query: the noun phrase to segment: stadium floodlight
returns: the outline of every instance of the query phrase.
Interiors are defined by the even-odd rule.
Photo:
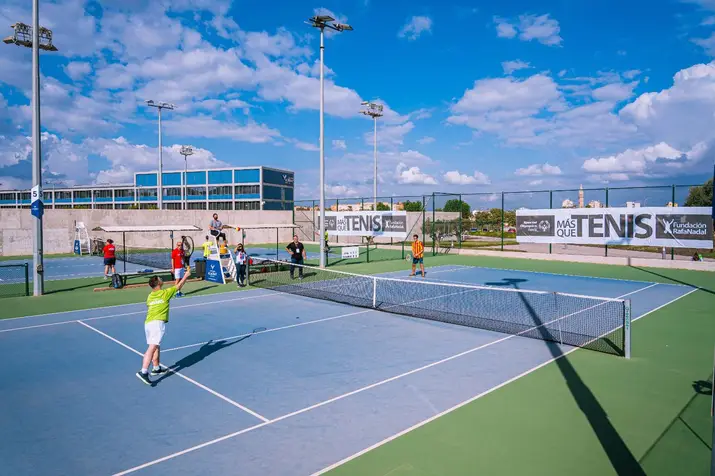
[[[161,125],[162,109],[173,110],[176,106],[170,103],[151,100],[145,100],[146,104],[151,107],[154,107],[158,109],[158,131],[159,165],[157,177],[157,208],[161,211],[163,208],[163,160],[162,137],[162,129]]]
[[[187,161],[187,157],[194,154],[193,147],[189,145],[190,146],[181,146],[180,154],[184,156],[185,162],[184,180],[183,183],[184,187],[183,191],[183,195],[184,209],[187,209],[187,197],[188,183],[187,176],[188,170]]]
[[[44,294],[43,236],[43,218],[44,208],[42,196],[41,134],[40,101],[40,74],[39,51],[58,51],[57,47],[52,43],[52,31],[39,25],[39,0],[32,0],[32,26],[19,22],[12,25],[14,35],[4,38],[3,43],[32,48],[32,148],[33,152],[32,161],[31,213],[35,218],[33,222],[33,295],[38,296]]]
[[[377,211],[377,180],[378,182],[377,173],[377,118],[383,116],[383,105],[368,101],[363,101],[361,104],[368,107],[360,111],[364,115],[372,117],[374,122],[374,185],[373,196],[374,200],[373,211]]]
[[[350,25],[335,23],[333,18],[327,15],[317,15],[309,19],[306,23],[311,26],[320,30],[320,110],[319,114],[320,120],[320,145],[319,149],[320,165],[319,177],[320,197],[320,223],[319,230],[320,256],[320,267],[324,268],[326,264],[325,229],[325,174],[324,151],[324,32],[325,28],[340,32],[345,31],[352,31],[353,29]]]

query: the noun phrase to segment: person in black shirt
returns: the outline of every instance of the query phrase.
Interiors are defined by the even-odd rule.
[[[294,235],[293,240],[286,248],[286,249],[291,255],[290,278],[294,280],[294,272],[295,264],[302,265],[298,267],[299,275],[299,279],[303,279],[303,267],[302,267],[304,260],[306,257],[306,252],[303,244],[299,240],[297,235]]]

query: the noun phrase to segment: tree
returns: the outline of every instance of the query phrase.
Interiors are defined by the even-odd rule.
[[[377,211],[390,211],[390,206],[384,203],[380,202],[378,202],[377,205]]]
[[[700,206],[701,207],[712,206],[713,190],[713,179],[710,179],[701,186],[692,187],[685,202],[685,206],[692,207]]]
[[[469,218],[471,215],[471,209],[469,204],[465,202],[458,199],[449,199],[445,204],[443,210],[446,212],[460,212],[461,208],[461,218]]]
[[[420,212],[423,210],[422,203],[417,201],[412,202],[410,201],[405,201],[404,204],[404,209],[405,211],[414,212]]]

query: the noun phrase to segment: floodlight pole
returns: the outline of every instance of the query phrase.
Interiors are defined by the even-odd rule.
[[[161,118],[162,120],[162,109],[174,110],[175,106],[174,104],[163,102],[157,102],[153,100],[147,100],[146,103],[149,107],[154,107],[158,109],[158,131],[159,163],[157,179],[157,184],[158,188],[157,193],[157,206],[159,210],[163,210],[163,158],[162,135]]]
[[[188,171],[187,162],[187,158],[189,155],[193,155],[193,150],[192,146],[182,146],[180,150],[180,154],[184,156],[185,162],[185,167],[183,183],[184,187],[183,188],[183,198],[184,210],[186,210],[188,205],[187,200],[187,192],[188,184],[187,175]]]
[[[324,268],[326,264],[325,233],[325,174],[324,151],[324,29],[328,28],[338,32],[349,31],[353,29],[350,25],[335,23],[333,18],[326,15],[312,17],[306,23],[320,30],[320,110],[319,114],[320,118],[320,138],[319,155],[320,159],[319,172],[320,202],[320,224],[319,228],[320,258],[320,267]]]
[[[377,118],[383,116],[383,106],[372,102],[365,101],[361,104],[368,109],[360,111],[363,114],[372,117],[374,121],[374,189],[373,194],[374,202],[373,211],[377,211],[377,182],[378,178],[377,173]]]
[[[34,217],[33,224],[33,295],[38,296],[44,294],[43,236],[43,215],[44,211],[42,188],[40,97],[40,74],[39,53],[40,49],[48,51],[58,51],[52,42],[52,31],[39,26],[39,0],[33,0],[32,5],[32,27],[21,23],[13,24],[14,33],[12,37],[7,37],[3,41],[8,44],[13,44],[32,48],[32,178],[31,201],[31,212]]]

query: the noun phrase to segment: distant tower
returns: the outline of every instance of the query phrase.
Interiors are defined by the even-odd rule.
[[[584,194],[583,187],[584,186],[580,185],[578,197],[579,208],[584,208]]]

